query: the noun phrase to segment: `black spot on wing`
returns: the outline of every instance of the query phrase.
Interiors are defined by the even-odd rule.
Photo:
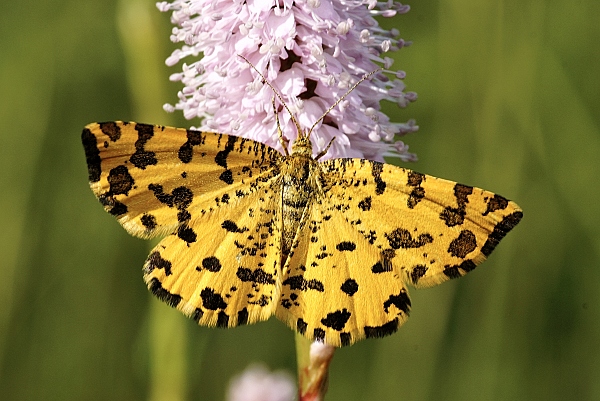
[[[249,300],[249,304],[257,305],[261,307],[263,307],[269,304],[272,298],[264,294],[262,294],[258,300],[250,302]]]
[[[319,328],[315,328],[313,333],[314,337],[314,341],[316,341],[323,342],[325,337],[325,332],[323,329]]]
[[[238,316],[237,323],[239,325],[245,325],[248,323],[248,319],[249,315],[247,308],[244,308],[238,312]]]
[[[291,300],[286,298],[282,298],[280,303],[284,308],[289,309],[293,306],[293,304]]]
[[[146,263],[145,268],[145,274],[149,274],[156,269],[163,269],[167,277],[172,274],[171,268],[172,266],[171,262],[161,257],[160,253],[154,250],[149,256]]]
[[[388,299],[384,302],[383,307],[385,312],[389,314],[389,309],[392,305],[394,306],[406,314],[408,314],[410,310],[411,302],[409,298],[408,294],[405,289],[402,289],[398,295],[390,295]]]
[[[376,191],[375,191],[377,195],[382,195],[386,188],[387,184],[381,178],[381,174],[383,170],[383,164],[378,162],[372,161],[368,161],[371,165],[371,172],[373,176],[376,186]]]
[[[471,271],[476,267],[475,263],[471,259],[463,261],[460,265],[448,265],[444,266],[443,273],[451,279],[458,278]]]
[[[333,330],[340,331],[345,327],[345,325],[351,316],[351,313],[345,308],[341,309],[331,313],[328,313],[326,317],[320,320],[324,326],[332,328]]]
[[[227,165],[227,159],[229,154],[234,148],[234,146],[237,140],[237,137],[233,136],[228,136],[227,140],[227,144],[226,144],[224,149],[218,152],[216,156],[215,157],[215,163],[220,166],[226,169],[228,168]]]
[[[197,131],[187,130],[187,140],[180,148],[178,152],[178,157],[183,163],[187,163],[191,162],[193,155],[193,146],[201,145],[202,141],[202,133]]]
[[[190,219],[191,221],[191,214],[186,210],[179,210],[177,214],[177,219],[179,223],[185,223],[189,222]]]
[[[219,311],[217,319],[217,323],[216,326],[222,328],[227,328],[229,324],[229,316],[223,311]]]
[[[119,140],[121,137],[121,130],[119,125],[115,122],[105,122],[103,123],[99,123],[99,127],[103,134],[104,134],[110,138],[111,142],[115,142]]]
[[[252,270],[248,268],[239,267],[236,273],[236,275],[241,281],[246,282],[251,282],[261,284],[269,284],[271,285],[276,284],[272,274],[266,273],[263,269],[259,268]]]
[[[484,216],[489,215],[488,214],[498,210],[504,210],[508,205],[509,201],[505,198],[499,195],[495,194],[492,198],[488,200],[487,205],[486,211],[482,214]]]
[[[181,210],[185,209],[192,203],[193,197],[193,192],[188,188],[184,186],[181,186],[176,188],[172,191],[173,203],[177,209]]]
[[[140,217],[140,221],[143,226],[148,230],[150,231],[154,230],[157,226],[157,222],[155,216],[151,214],[145,214]]]
[[[425,275],[428,269],[428,267],[424,265],[415,265],[412,269],[410,275],[410,276],[412,283],[416,285],[420,279],[421,278]]]
[[[395,250],[391,248],[386,248],[388,249],[384,249],[381,251],[381,255],[384,264],[389,262],[390,261],[395,258],[396,254],[396,252]]]
[[[298,275],[296,276],[291,276],[284,280],[282,284],[289,286],[291,290],[298,290],[305,291],[310,289],[315,290],[320,292],[324,292],[324,287],[323,283],[315,279],[307,280],[302,276]]]
[[[418,248],[430,243],[433,241],[433,237],[429,233],[420,234],[416,239],[412,237],[412,235],[407,229],[398,228],[389,233],[384,234],[388,240],[391,248],[396,249],[405,248],[403,249],[412,248]]]
[[[211,272],[218,272],[221,270],[222,266],[220,261],[217,257],[213,256],[209,256],[211,257],[207,257],[202,260],[202,268]]]
[[[177,232],[177,236],[181,239],[189,244],[192,243],[196,242],[197,238],[197,235],[194,230],[190,227],[186,225],[182,225],[178,227]]]
[[[362,210],[364,211],[368,211],[371,209],[372,203],[372,199],[369,195],[368,197],[366,197],[358,203],[358,207]]]
[[[343,292],[350,296],[352,296],[358,291],[359,287],[358,283],[353,279],[349,278],[342,284],[341,289]]]
[[[245,227],[241,229],[238,227],[236,223],[230,220],[225,220],[221,225],[221,227],[229,232],[236,233],[242,233],[250,230],[249,229]]]
[[[445,222],[446,226],[451,227],[463,224],[465,215],[466,215],[466,210],[452,207],[447,207],[440,213],[440,218]]]
[[[100,202],[110,214],[116,217],[124,214],[128,212],[128,209],[126,205],[114,199],[114,197],[110,195],[104,194],[97,197]]]
[[[411,209],[413,209],[425,196],[425,189],[421,187],[417,187],[419,188],[414,188],[409,195],[409,197],[407,200],[407,207]]]
[[[180,303],[182,298],[180,295],[171,293],[163,287],[161,282],[156,278],[152,278],[148,285],[149,290],[158,298],[166,303],[172,307],[176,307]]]
[[[390,272],[393,270],[391,262],[387,259],[384,258],[371,267],[371,271],[374,273],[378,274],[379,273]]]
[[[152,191],[157,199],[162,203],[170,207],[173,207],[173,203],[171,195],[164,192],[163,189],[162,185],[158,184],[148,184],[148,189]]]
[[[286,298],[282,298],[280,303],[282,307],[287,308],[285,309],[290,309],[293,305],[292,301],[291,300]]]
[[[144,169],[151,165],[156,165],[158,161],[154,152],[145,150],[145,144],[154,136],[154,126],[146,124],[138,124],[135,125],[135,129],[138,133],[138,138],[135,143],[136,150],[129,160],[136,168]]]
[[[204,313],[201,308],[196,308],[194,312],[192,313],[191,317],[194,321],[199,322],[200,318],[201,319],[204,314]]]
[[[424,179],[424,175],[420,173],[413,171],[408,171],[407,185],[410,186],[417,187],[421,186],[422,183]]]
[[[444,275],[451,279],[462,277],[462,275],[459,270],[459,266],[457,265],[446,265],[443,271]]]
[[[364,326],[364,330],[366,338],[380,338],[392,334],[397,330],[399,326],[399,321],[397,317],[395,319],[380,326]]]
[[[352,342],[352,335],[349,333],[340,333],[340,337],[341,345],[343,346],[347,346],[351,344]]]
[[[207,309],[211,310],[224,309],[228,306],[221,295],[217,293],[212,289],[207,287],[201,291],[200,296],[203,302],[203,306]]]
[[[481,252],[487,257],[495,248],[508,232],[518,224],[524,214],[520,211],[518,211],[504,217],[502,221],[497,224],[492,232],[488,237],[483,247]]]
[[[373,245],[377,239],[377,232],[372,230],[369,230],[369,232],[364,232],[362,233],[366,240],[367,239],[371,245]]]
[[[129,192],[133,187],[135,182],[132,176],[131,176],[127,167],[123,165],[120,165],[112,169],[111,169],[108,175],[107,180],[109,184],[109,191],[106,195],[119,195],[123,194],[127,196]]]
[[[468,196],[472,194],[473,192],[473,187],[457,183],[454,188],[454,192],[457,202],[459,208],[464,208],[465,206],[468,202]]]
[[[230,170],[226,170],[219,175],[219,179],[229,185],[233,184],[233,178],[232,171]]]
[[[475,250],[477,246],[476,237],[470,230],[464,230],[460,232],[458,237],[451,241],[449,246],[448,251],[452,256],[460,258],[464,258],[470,253]]]
[[[344,241],[342,242],[341,242],[336,245],[336,249],[341,252],[342,251],[354,251],[356,248],[356,244],[353,242],[348,241]]]
[[[457,207],[452,207],[448,206],[441,212],[440,217],[446,224],[449,228],[450,227],[463,224],[466,213],[466,205],[468,202],[468,196],[472,194],[473,188],[469,186],[462,185],[457,183],[454,188],[454,193],[457,203]]]
[[[182,186],[175,188],[170,194],[164,192],[162,185],[158,184],[149,184],[148,189],[152,191],[157,199],[158,200],[169,207],[175,207],[179,210],[184,210],[192,203],[193,199],[193,193],[188,187]]]
[[[87,164],[88,168],[88,178],[90,182],[97,182],[100,180],[101,172],[101,164],[100,151],[97,145],[97,140],[95,136],[89,129],[85,128],[82,132],[82,142],[84,149]]]
[[[300,334],[304,335],[306,331],[308,325],[303,319],[299,318],[298,319],[296,325],[297,330]]]
[[[407,207],[411,209],[415,207],[425,196],[425,189],[421,187],[423,181],[425,176],[420,173],[412,171],[408,171],[407,186],[414,187],[409,195],[409,197],[407,200]]]

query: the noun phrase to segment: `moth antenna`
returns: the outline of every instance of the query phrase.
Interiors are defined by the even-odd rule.
[[[283,137],[283,133],[281,128],[275,103],[275,98],[273,95],[272,100],[272,104],[276,122],[277,131],[280,143],[281,144],[283,149],[286,156],[290,156],[287,148],[288,146],[288,141]]]
[[[358,81],[343,95],[332,105],[329,107],[319,119],[317,119],[308,132],[307,137],[309,137],[316,125],[320,122],[346,97],[358,86],[364,81],[373,75],[383,70],[382,68],[379,68],[366,74]]]
[[[290,116],[292,121],[295,125],[298,133],[299,138],[303,133],[303,132],[297,120],[283,99],[282,95],[278,91],[265,77],[247,58],[242,55],[237,55],[246,61],[250,65],[262,79],[264,83],[266,83],[273,91],[284,107],[288,112]]]
[[[318,160],[325,155],[326,155],[329,149],[332,145],[336,137],[333,137],[328,144],[325,149],[320,152],[320,153],[313,159]]]

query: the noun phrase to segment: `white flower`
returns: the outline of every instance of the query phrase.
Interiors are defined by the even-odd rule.
[[[392,59],[381,55],[388,51],[395,51],[409,44],[398,37],[398,30],[387,31],[378,26],[374,16],[388,17],[408,11],[409,7],[392,1],[324,0],[287,0],[253,1],[231,0],[177,0],[156,4],[160,11],[172,11],[172,41],[183,44],[166,60],[169,66],[186,59],[181,72],[170,76],[173,81],[181,81],[184,86],[175,105],[164,105],[166,111],[181,110],[187,119],[202,118],[199,129],[227,133],[260,141],[281,150],[271,100],[273,93],[239,55],[248,59],[281,94],[303,128],[308,128],[356,82],[364,75],[382,66],[393,78],[379,72],[359,86],[315,128],[311,135],[314,155],[318,153],[335,137],[333,145],[324,158],[357,157],[383,161],[383,155],[393,155],[406,161],[416,159],[404,143],[395,141],[394,137],[418,130],[414,122],[393,123],[379,110],[382,99],[392,101],[403,107],[416,99],[416,93],[405,92],[404,71],[390,71]],[[294,124],[279,104],[281,126],[286,138],[293,142],[297,134]]]
[[[293,401],[297,392],[292,376],[283,371],[270,373],[263,365],[251,365],[243,372],[231,380],[226,399],[228,401]]]

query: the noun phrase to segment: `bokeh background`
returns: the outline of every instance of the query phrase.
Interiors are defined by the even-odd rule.
[[[386,104],[386,109],[398,122],[414,117],[422,129],[405,140],[420,157],[413,169],[492,190],[517,201],[524,210],[524,219],[497,249],[488,262],[464,278],[428,290],[412,291],[413,314],[397,334],[381,340],[368,340],[336,352],[331,368],[328,400],[600,400],[600,156],[600,1],[507,0],[498,2],[441,0],[413,3],[411,13],[384,22],[415,43],[397,54],[397,66],[407,71],[408,88],[419,93],[419,100],[403,111]],[[168,15],[159,13],[151,0],[25,0],[4,3],[0,18],[0,398],[8,400],[223,400],[229,380],[252,362],[261,361],[271,369],[295,371],[294,334],[276,320],[230,330],[204,329],[152,298],[141,279],[141,266],[152,244],[130,237],[100,206],[89,189],[80,132],[87,122],[120,119],[181,126],[194,124],[162,111],[162,103],[175,101],[178,87],[167,79],[178,68],[168,69],[163,61],[175,47],[168,39],[171,28]]]

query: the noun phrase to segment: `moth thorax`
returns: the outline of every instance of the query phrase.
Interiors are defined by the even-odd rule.
[[[302,134],[293,142],[292,147],[292,154],[296,155],[300,155],[312,157],[312,144],[309,138],[306,134]]]
[[[290,157],[286,163],[284,171],[282,171],[282,220],[283,225],[282,240],[282,252],[286,258],[290,251],[301,221],[307,207],[312,200],[316,189],[314,176],[313,165],[318,163],[309,157]],[[293,156],[298,156],[295,152]]]

